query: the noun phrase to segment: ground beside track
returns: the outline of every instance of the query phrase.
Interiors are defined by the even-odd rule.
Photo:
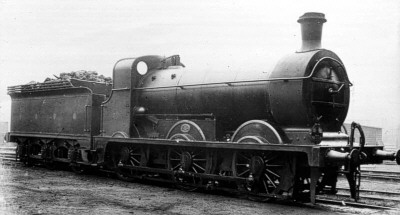
[[[320,214],[322,210],[300,208],[291,206],[283,207],[279,205],[254,202],[222,196],[184,192],[167,187],[153,186],[135,183],[128,183],[104,177],[91,175],[79,175],[66,171],[49,171],[40,167],[27,168],[20,166],[10,166],[0,165],[0,213],[7,214],[266,214],[311,214]]]
[[[318,207],[314,208],[273,203],[261,203],[228,196],[191,192],[180,191],[167,186],[155,186],[138,183],[130,183],[119,181],[115,179],[97,175],[77,175],[69,171],[57,170],[51,171],[41,167],[26,168],[20,165],[6,165],[0,164],[0,214],[175,214],[213,214],[297,214],[301,215],[318,214],[395,214],[395,212],[335,207]]]

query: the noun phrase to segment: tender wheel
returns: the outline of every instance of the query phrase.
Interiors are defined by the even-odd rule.
[[[60,146],[55,149],[57,150],[54,150],[53,155],[55,158],[59,158],[68,159],[68,148],[65,146]]]
[[[25,166],[30,167],[34,165],[42,156],[42,145],[39,143],[41,142],[29,142],[23,145],[23,154],[21,158]]]
[[[16,152],[17,152],[16,156],[17,160],[20,159],[18,160],[24,164],[22,165],[29,167],[31,163],[29,160],[28,152],[29,147],[30,146],[25,143],[18,143],[17,149]]]
[[[45,161],[44,165],[45,165],[47,169],[51,170],[55,170],[57,168],[57,164],[53,161]]]
[[[147,157],[145,151],[142,146],[124,146],[120,148],[120,149],[118,158],[114,161],[116,161],[116,166],[115,171],[118,178],[125,181],[130,181],[134,180],[130,177],[136,174],[135,170],[129,168],[129,167],[142,166],[146,166],[147,164]]]
[[[70,161],[70,167],[73,172],[77,174],[82,174],[86,172],[86,167],[83,165],[77,163],[78,161],[82,161],[81,156],[82,156],[80,151],[79,148],[80,147],[70,147],[67,153],[68,153],[67,156]]]
[[[54,170],[57,168],[57,164],[53,159],[54,154],[56,150],[54,146],[50,144],[47,144],[42,147],[42,156],[45,167],[50,170]]]
[[[71,166],[71,170],[75,173],[78,174],[82,174],[86,172],[86,170],[85,166],[78,164],[74,164],[76,165]]]

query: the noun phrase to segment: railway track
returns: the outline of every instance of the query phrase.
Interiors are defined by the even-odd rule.
[[[371,170],[361,170],[361,176],[363,179],[370,180],[387,181],[400,182],[400,172],[387,171]],[[340,177],[345,178],[344,174]]]
[[[372,180],[382,180],[397,181],[395,182],[400,181],[400,172],[376,171],[378,170],[362,170],[361,173],[361,177],[364,178]],[[16,156],[16,146],[4,146],[0,147],[0,160],[14,161],[18,161],[18,159]]]
[[[400,201],[400,192],[390,192],[386,191],[365,189],[361,189],[359,194],[361,198],[357,201],[353,201],[355,200],[350,197],[350,192],[349,188],[338,187],[337,190],[338,192],[332,196],[331,194],[321,195],[317,198],[316,202],[323,205],[334,205],[346,207],[350,207],[368,209],[384,210],[388,210],[395,211],[396,214],[400,212],[400,207],[399,209]]]
[[[344,204],[349,205],[357,204],[361,204],[367,205],[364,207],[373,208],[378,207],[387,208],[394,208],[400,205],[400,192],[392,192],[376,190],[360,189],[360,199],[358,202],[354,202],[354,200],[350,199],[350,192],[348,188],[337,188],[338,193],[333,196],[328,195],[322,196],[331,200],[336,200],[340,202],[344,202]]]
[[[350,198],[350,189],[346,187],[337,187],[337,193],[334,195],[320,195],[316,202],[324,204],[329,204],[347,206],[361,208],[366,208],[382,210],[395,210],[397,215],[400,211],[400,192],[388,191],[379,190],[379,186],[374,189],[360,189],[359,192],[360,198],[357,202]],[[379,171],[365,171],[363,175],[370,174],[376,176],[374,177],[367,178],[368,182],[365,187],[370,187],[370,184],[374,184],[378,181],[383,181],[383,183],[388,183],[388,186],[392,186],[394,191],[396,186],[397,181],[384,182],[389,178],[385,175],[393,172]],[[342,185],[347,184],[346,179],[342,179]],[[393,174],[396,175],[396,173]]]
[[[368,170],[362,170],[361,173],[361,175],[363,178],[381,180],[398,181],[400,181],[400,172],[390,172],[386,171]]]
[[[391,200],[395,200],[400,203],[400,192],[395,192],[383,191],[373,190],[361,189],[360,191],[360,195],[365,196],[376,195],[380,195],[384,197],[391,198]],[[339,194],[344,193],[348,193],[350,192],[349,188],[337,188]],[[393,199],[394,198],[396,199]]]
[[[334,205],[362,208],[366,208],[382,210],[398,210],[397,205],[400,205],[400,192],[389,192],[373,190],[360,190],[361,202],[355,202],[349,198],[349,189],[345,188],[337,187],[338,193],[334,195],[323,195],[318,198],[317,202],[321,204]],[[391,181],[400,180],[400,173],[398,172],[375,171],[367,170],[362,170],[362,177],[367,178],[373,180],[393,180]],[[0,149],[0,161],[4,164],[16,164],[17,159],[16,154],[16,146],[2,146]]]
[[[16,156],[16,148],[18,147],[12,146],[4,146],[0,147],[0,160],[3,161],[18,161],[18,160]]]
[[[316,202],[320,204],[334,205],[343,206],[360,208],[365,209],[387,210],[395,211],[399,211],[399,209],[395,207],[383,206],[365,203],[356,202],[352,201],[341,200],[329,198],[318,198],[317,197]]]

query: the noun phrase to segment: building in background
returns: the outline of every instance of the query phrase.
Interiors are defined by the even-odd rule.
[[[400,148],[400,126],[398,126],[397,131],[395,133],[395,139],[396,149]]]
[[[399,126],[396,128],[383,129],[383,138],[386,149],[395,150],[400,149],[400,126]]]
[[[362,125],[362,128],[364,132],[365,136],[365,144],[368,145],[383,145],[385,146],[385,149],[395,149],[396,147],[396,145],[395,144],[391,145],[386,143],[384,144],[382,138],[382,128],[368,126]],[[351,129],[351,124],[349,123],[344,123],[344,127],[345,127],[348,134],[350,135]],[[359,142],[360,135],[358,132],[356,129],[354,137],[355,138],[355,142]]]

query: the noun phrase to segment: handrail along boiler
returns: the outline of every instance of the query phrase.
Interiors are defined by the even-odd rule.
[[[91,167],[114,172],[122,180],[144,179],[173,182],[180,188],[192,190],[198,188],[233,191],[260,198],[305,199],[314,203],[317,194],[324,192],[335,193],[338,174],[345,174],[348,180],[352,197],[357,199],[360,181],[360,164],[380,163],[384,160],[400,160],[400,153],[384,152],[382,146],[366,145],[362,126],[353,122],[350,136],[340,130],[348,112],[351,86],[344,64],[334,52],[321,48],[322,25],[327,21],[323,13],[306,13],[298,19],[302,30],[302,46],[300,50],[282,58],[271,71],[244,71],[234,72],[192,71],[182,64],[178,55],[169,57],[149,56],[122,59],[114,65],[112,90],[110,85],[76,80],[53,83],[42,83],[9,87],[9,94],[12,99],[12,112],[11,131],[8,135],[8,141],[18,142],[18,155],[25,164],[41,162],[51,167],[60,162],[69,163],[77,173]],[[354,131],[359,131],[361,137],[358,144],[354,143]]]

